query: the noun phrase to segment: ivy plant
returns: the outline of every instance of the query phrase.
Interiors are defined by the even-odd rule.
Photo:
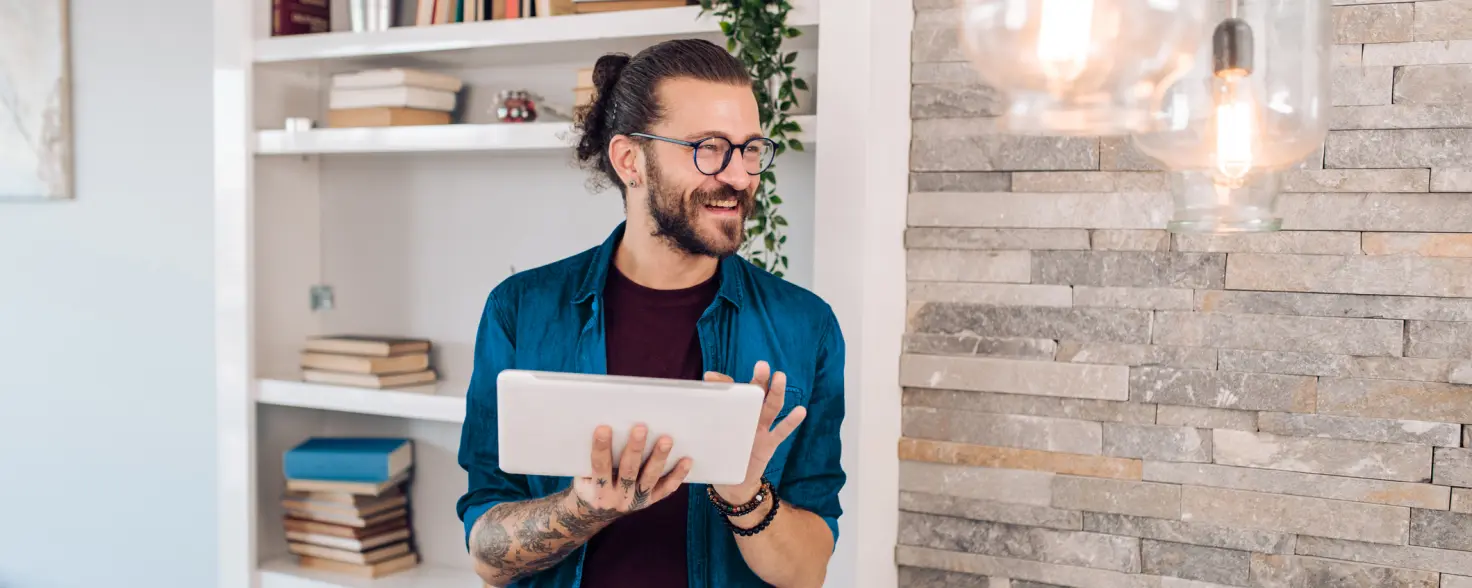
[[[711,13],[719,19],[720,27],[726,38],[726,49],[741,59],[750,73],[759,108],[763,132],[777,144],[776,156],[780,157],[787,149],[802,151],[804,146],[796,136],[803,129],[786,114],[798,104],[796,91],[808,89],[806,81],[793,75],[797,52],[782,52],[782,41],[801,35],[800,30],[786,25],[787,16],[792,7],[788,0],[701,0],[701,17]],[[742,252],[755,265],[782,277],[788,266],[788,257],[782,252],[787,240],[785,233],[788,222],[778,211],[783,199],[776,192],[775,164],[762,174],[751,217],[747,221],[747,238]]]

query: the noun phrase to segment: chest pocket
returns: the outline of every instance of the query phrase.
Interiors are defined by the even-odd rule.
[[[796,437],[808,424],[809,417],[805,416],[803,422],[777,448],[764,471],[769,480],[775,485],[779,485],[781,477],[789,458],[793,442]],[[808,400],[808,393],[805,388],[793,385],[788,385],[785,392],[783,405],[773,425],[783,422],[797,406],[805,406]]]

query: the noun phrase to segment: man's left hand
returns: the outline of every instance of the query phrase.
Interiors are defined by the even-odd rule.
[[[773,422],[781,411],[785,400],[786,376],[780,371],[771,376],[768,362],[758,361],[754,369],[752,383],[766,390],[765,397],[744,482],[738,485],[712,485],[714,489],[721,498],[732,504],[743,504],[751,500],[760,490],[762,477],[767,465],[778,446],[792,433],[805,417],[806,409],[801,406],[795,407],[774,429]],[[715,372],[705,372],[705,381],[734,382],[732,377]]]

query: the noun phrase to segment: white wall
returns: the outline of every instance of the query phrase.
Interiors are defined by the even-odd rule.
[[[45,588],[102,586],[204,587],[214,584],[215,497],[211,205],[210,3],[173,0],[72,0],[77,200],[63,203],[0,204],[0,588]]]

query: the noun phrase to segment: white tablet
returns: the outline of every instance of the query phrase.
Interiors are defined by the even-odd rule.
[[[681,457],[692,457],[692,469],[685,479],[687,483],[738,484],[744,481],[765,392],[757,385],[517,370],[503,370],[498,376],[499,467],[508,473],[579,477],[592,475],[591,453],[594,430],[601,425],[609,425],[613,433],[613,462],[616,469],[630,431],[640,422],[649,430],[643,456],[647,459],[660,435],[670,435],[674,445],[663,471],[671,471]]]

